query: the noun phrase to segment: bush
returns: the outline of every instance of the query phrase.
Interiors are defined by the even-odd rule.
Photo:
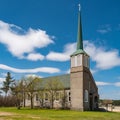
[[[14,96],[0,96],[0,107],[11,107],[16,106],[16,100]]]

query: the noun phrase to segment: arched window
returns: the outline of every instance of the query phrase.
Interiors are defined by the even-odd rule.
[[[88,90],[85,90],[84,95],[84,102],[88,102]]]

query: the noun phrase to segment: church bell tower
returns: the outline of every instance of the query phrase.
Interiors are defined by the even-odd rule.
[[[85,73],[88,69],[89,71],[89,55],[84,51],[83,46],[82,32],[81,15],[80,7],[79,5],[78,20],[78,25],[77,42],[77,47],[75,52],[69,57],[71,57],[71,61],[70,78],[71,94],[71,109],[76,110],[84,111],[85,110],[85,106],[88,106],[87,108],[89,109],[89,104],[88,91],[85,90],[88,90],[88,86],[87,89],[85,86],[86,82],[85,82],[87,78],[85,77],[89,76]],[[84,94],[85,92],[86,91],[87,96]],[[84,104],[85,101],[88,104]]]

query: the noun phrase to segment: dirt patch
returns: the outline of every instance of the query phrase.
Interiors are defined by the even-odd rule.
[[[5,112],[0,112],[0,116],[6,116],[15,115],[13,113]]]

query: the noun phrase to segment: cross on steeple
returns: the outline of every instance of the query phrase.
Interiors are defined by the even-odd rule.
[[[81,10],[81,5],[79,4],[78,3],[79,11]]]

